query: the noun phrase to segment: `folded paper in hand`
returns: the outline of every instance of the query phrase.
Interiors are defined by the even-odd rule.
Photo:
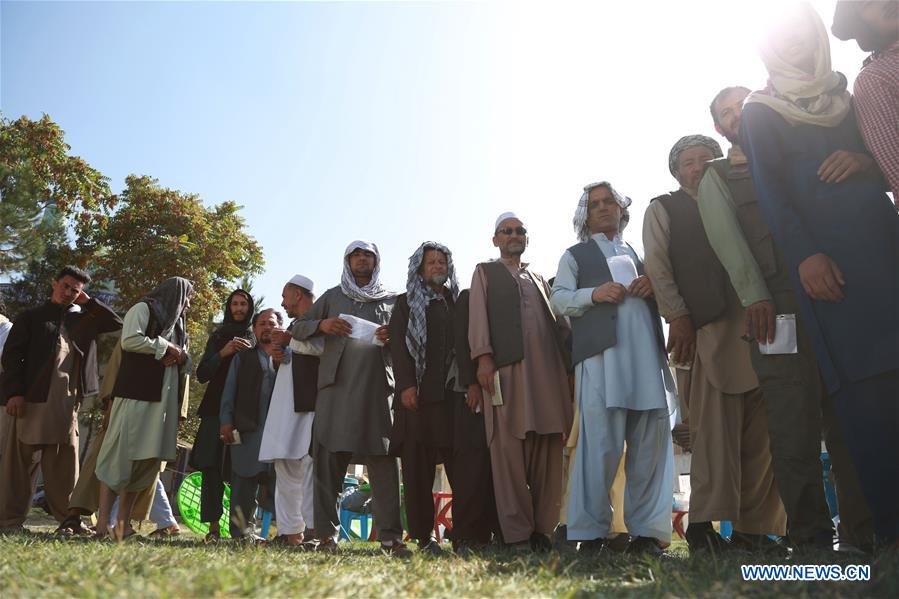
[[[778,314],[776,317],[776,327],[774,340],[770,343],[765,343],[759,342],[759,352],[766,355],[783,354],[794,354],[798,353],[797,345],[796,318],[795,314]]]
[[[619,283],[625,287],[628,287],[634,279],[638,277],[636,267],[631,257],[627,255],[617,255],[607,259],[607,262],[614,282]]]
[[[347,322],[351,325],[352,329],[349,338],[357,339],[365,343],[369,343],[377,345],[383,345],[376,337],[375,332],[382,325],[351,315],[341,313],[338,317]]]
[[[491,401],[491,405],[496,406],[501,406],[504,404],[501,389],[499,372],[497,369],[494,373],[494,378],[493,382],[494,388],[494,393],[490,397]]]

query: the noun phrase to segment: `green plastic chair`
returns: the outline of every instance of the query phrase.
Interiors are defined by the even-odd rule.
[[[209,531],[209,523],[200,520],[200,501],[203,476],[201,472],[193,472],[182,481],[177,494],[177,502],[180,513],[185,523],[191,531],[204,537]],[[222,500],[223,510],[220,522],[220,535],[224,538],[230,538],[230,522],[229,518],[230,510],[230,485],[225,482]]]

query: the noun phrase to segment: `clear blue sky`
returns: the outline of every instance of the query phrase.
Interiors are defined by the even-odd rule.
[[[108,176],[117,191],[130,173],[151,175],[168,187],[199,194],[207,206],[231,199],[243,206],[250,232],[264,247],[267,271],[255,282],[270,304],[279,298],[281,285],[295,272],[312,276],[321,292],[339,281],[343,247],[357,237],[377,242],[383,254],[382,278],[392,289],[404,288],[408,256],[426,238],[443,242],[453,249],[462,285],[467,287],[475,263],[496,255],[490,241],[495,216],[505,210],[519,211],[531,231],[531,246],[525,255],[540,272],[552,277],[560,255],[574,240],[570,220],[583,184],[607,178],[635,201],[626,238],[639,248],[642,214],[650,198],[677,187],[667,170],[667,153],[678,136],[693,133],[715,134],[706,107],[716,91],[726,85],[764,86],[764,71],[751,41],[759,10],[747,2],[605,3],[233,3],[227,2],[79,3],[10,2],[0,1],[0,107],[7,118],[48,114],[63,127],[72,150]],[[864,56],[855,44],[832,40],[835,67],[853,80]],[[814,2],[829,28],[834,0]]]

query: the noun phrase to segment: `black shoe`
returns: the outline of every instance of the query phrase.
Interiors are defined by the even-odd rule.
[[[446,555],[445,551],[441,548],[439,543],[433,538],[431,538],[424,540],[418,540],[418,547],[423,556],[432,557],[442,557]]]
[[[594,539],[580,542],[578,546],[578,553],[585,555],[598,555],[602,553],[606,550],[606,539],[602,538]]]
[[[650,537],[639,536],[632,539],[625,552],[630,555],[639,555],[660,556],[664,554],[665,550],[657,539]]]
[[[729,543],[714,530],[710,522],[700,522],[698,523],[690,523],[686,532],[686,538],[689,548],[691,554],[698,553],[709,552],[719,554],[729,549]]]
[[[620,533],[606,540],[606,547],[614,553],[623,553],[627,551],[631,540],[629,533]]]
[[[731,536],[729,544],[731,548],[755,553],[760,553],[771,556],[782,557],[789,557],[790,551],[786,546],[779,542],[772,540],[766,535],[752,534],[734,531]]]
[[[552,543],[547,535],[539,532],[534,532],[529,539],[532,550],[536,552],[547,552],[552,550]]]

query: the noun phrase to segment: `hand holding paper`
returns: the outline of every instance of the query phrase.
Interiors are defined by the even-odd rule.
[[[340,319],[345,321],[351,326],[351,330],[348,335],[350,338],[357,339],[365,343],[369,343],[377,345],[383,345],[375,334],[381,325],[372,322],[349,314],[339,314]]]

